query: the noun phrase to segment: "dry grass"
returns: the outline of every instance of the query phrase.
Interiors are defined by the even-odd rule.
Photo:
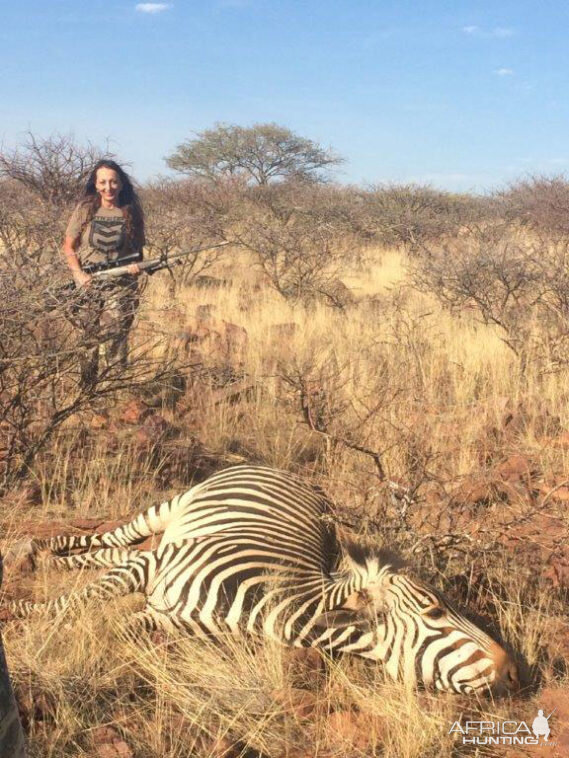
[[[93,740],[98,726],[113,725],[140,758],[183,758],[190,755],[219,757],[220,745],[240,742],[267,756],[356,756],[383,755],[391,758],[451,755],[454,741],[447,731],[463,709],[484,714],[486,718],[521,718],[519,708],[507,703],[477,703],[453,697],[417,693],[383,679],[380,669],[360,661],[346,660],[328,662],[326,669],[299,684],[285,650],[269,644],[252,647],[242,641],[229,640],[224,650],[191,639],[158,646],[146,639],[134,641],[124,632],[125,614],[114,611],[104,617],[93,609],[74,619],[74,625],[41,621],[8,631],[5,638],[20,699],[39,703],[30,724],[32,756],[93,756]]]
[[[536,366],[521,386],[514,357],[493,328],[479,325],[471,312],[455,318],[406,286],[405,260],[395,251],[368,250],[365,270],[346,271],[345,281],[355,289],[361,304],[343,312],[317,302],[309,307],[287,303],[252,274],[249,262],[238,256],[212,273],[232,281],[230,286],[206,291],[191,287],[171,300],[166,276],[152,278],[140,316],[139,330],[163,331],[165,351],[194,320],[196,305],[212,304],[217,318],[245,327],[249,344],[238,368],[257,389],[236,403],[221,402],[203,385],[188,390],[176,409],[165,407],[160,412],[181,429],[180,447],[188,437],[198,438],[212,461],[259,460],[318,479],[339,504],[346,520],[378,542],[405,549],[410,545],[373,525],[375,519],[395,518],[371,460],[330,438],[343,436],[379,452],[390,479],[449,489],[464,476],[481,469],[481,444],[490,425],[499,426],[507,404],[528,408],[527,422],[502,452],[531,455],[546,482],[555,483],[566,468],[567,449],[554,447],[545,439],[539,420],[544,408],[569,429],[565,373],[542,375]],[[537,710],[540,695],[498,703],[474,703],[457,698],[417,693],[383,680],[381,670],[362,661],[338,660],[300,683],[288,664],[286,652],[271,645],[231,642],[224,651],[188,639],[171,644],[132,640],[124,630],[125,610],[117,607],[109,615],[90,610],[73,622],[34,620],[6,628],[4,638],[13,677],[20,695],[44,704],[29,716],[31,756],[94,756],[93,731],[102,724],[115,726],[138,758],[174,758],[222,755],[220,746],[237,741],[269,757],[386,756],[396,758],[459,755],[448,728],[464,712],[520,719]],[[168,468],[168,447],[142,455],[129,429],[91,434],[88,447],[82,442],[83,426],[68,427],[34,471],[41,502],[26,513],[25,519],[86,516],[124,518],[190,484],[159,472]],[[549,687],[569,687],[569,679],[560,662],[567,656],[568,621],[562,593],[529,578],[521,557],[519,574],[496,554],[484,566],[486,596],[471,586],[465,598],[474,609],[491,615],[510,645],[524,657],[529,678]],[[303,422],[297,396],[287,380],[300,375],[325,392],[322,413],[331,437],[309,430]],[[42,573],[24,589],[38,597],[51,596],[71,580]],[[2,504],[1,517],[7,541],[18,534],[22,506],[9,501]],[[297,324],[290,337],[275,336],[274,324]],[[435,566],[419,554],[417,570],[432,574]],[[205,366],[215,367],[219,355],[202,355]],[[447,565],[455,571],[469,569],[452,561]],[[567,518],[552,502],[551,512]]]

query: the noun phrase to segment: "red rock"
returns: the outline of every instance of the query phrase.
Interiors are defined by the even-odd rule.
[[[118,420],[126,424],[132,425],[136,425],[141,423],[151,411],[146,404],[139,400],[134,399],[121,409],[118,415]]]
[[[40,505],[43,499],[41,487],[35,482],[30,482],[18,489],[11,492],[11,499],[14,505],[20,506],[29,505]]]
[[[15,696],[18,709],[22,723],[25,727],[32,721],[43,721],[55,722],[57,714],[57,703],[54,696],[47,692],[35,692],[30,686],[23,689],[15,687]]]
[[[562,502],[569,502],[569,487],[565,486],[564,487],[560,487],[553,492],[551,497],[556,500]]]
[[[144,423],[135,432],[134,437],[137,447],[142,448],[149,448],[160,442],[175,433],[175,427],[158,413],[152,413],[145,418]]]
[[[453,491],[450,502],[468,506],[489,505],[498,500],[503,500],[508,498],[508,494],[503,486],[501,482],[492,481],[491,479],[478,479],[474,478],[463,482]]]
[[[521,481],[527,484],[531,483],[539,473],[536,467],[528,457],[520,454],[516,454],[511,456],[497,465],[494,470],[495,474],[500,478],[505,481],[516,483]]]
[[[95,430],[99,430],[107,428],[109,424],[109,418],[103,414],[93,413],[88,423],[90,429]]]
[[[95,751],[96,758],[134,758],[134,753],[130,747],[120,735],[114,727],[110,726],[98,727],[91,733],[91,737]]]
[[[292,687],[274,690],[272,694],[275,701],[281,705],[284,711],[290,714],[294,714],[297,718],[302,719],[310,718],[314,713],[316,709],[317,700],[314,694],[305,690],[299,689]]]
[[[308,679],[312,679],[316,675],[325,671],[325,662],[320,652],[313,648],[286,649],[283,655],[285,664],[289,675],[304,677]]]
[[[327,721],[328,741],[336,746],[342,746],[346,749],[354,748],[358,750],[364,751],[369,747],[370,741],[370,718],[350,711],[336,711],[328,716]]]
[[[545,444],[549,443],[552,447],[560,449],[569,449],[569,431],[565,431],[556,437],[548,440]]]
[[[543,499],[549,501],[551,500],[564,503],[569,501],[569,485],[565,476],[556,480],[543,482],[539,487],[539,491]]]

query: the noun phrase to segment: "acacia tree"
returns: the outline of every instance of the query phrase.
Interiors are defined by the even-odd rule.
[[[268,185],[272,180],[294,178],[314,181],[323,179],[322,169],[342,163],[343,159],[332,151],[323,148],[311,140],[299,136],[287,128],[273,123],[245,127],[234,125],[216,124],[214,128],[195,133],[195,138],[182,143],[165,161],[173,169],[194,177],[211,180],[223,177],[241,178],[249,184]]]

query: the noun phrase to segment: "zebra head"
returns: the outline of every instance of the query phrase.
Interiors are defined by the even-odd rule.
[[[518,687],[518,675],[515,663],[498,643],[466,618],[438,591],[422,582],[407,576],[393,559],[380,552],[374,553],[350,544],[347,548],[347,561],[353,589],[339,608],[326,615],[326,624],[348,628],[351,623],[361,634],[345,635],[345,643],[337,648],[382,662],[389,677],[413,685],[421,685],[441,691],[465,694],[491,691],[495,694],[503,694]]]

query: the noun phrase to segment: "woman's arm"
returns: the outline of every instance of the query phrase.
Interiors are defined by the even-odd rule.
[[[91,275],[83,271],[76,252],[76,248],[77,240],[70,236],[66,236],[64,241],[63,250],[63,254],[66,263],[78,288],[88,285],[92,279]]]

